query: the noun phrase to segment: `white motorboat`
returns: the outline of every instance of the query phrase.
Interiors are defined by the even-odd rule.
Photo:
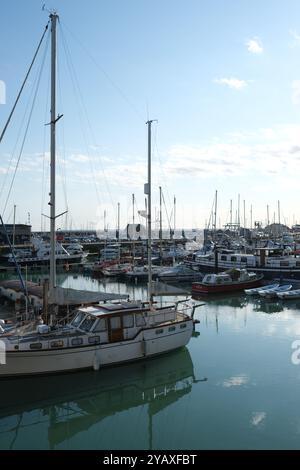
[[[259,292],[264,291],[268,291],[266,290],[273,289],[279,287],[279,283],[275,283],[277,284],[272,284],[261,287],[256,288],[246,289],[243,291],[248,295],[259,295]]]
[[[135,282],[138,281],[144,281],[148,279],[149,275],[149,270],[148,265],[144,265],[146,266],[134,266],[126,272],[125,277],[126,280]],[[160,266],[152,266],[151,269],[151,278],[154,279],[158,277],[159,273],[161,273],[164,268]]]
[[[158,277],[160,281],[167,282],[190,282],[201,281],[203,278],[203,274],[183,264],[172,267],[164,269],[158,273]]]
[[[7,262],[11,265],[15,263],[15,258],[19,265],[42,265],[50,263],[50,243],[42,239],[43,238],[33,237],[32,240],[33,249],[24,251],[14,251],[14,257],[11,253],[7,258]],[[71,263],[80,263],[87,257],[88,253],[78,250],[73,251],[72,249],[69,251],[62,246],[62,244],[56,241],[55,248],[55,255],[57,264],[62,263],[62,264]]]
[[[291,290],[282,292],[278,292],[276,293],[277,297],[283,300],[294,299],[300,299],[300,289],[293,289],[295,290]]]
[[[286,292],[292,289],[292,285],[290,284],[286,285],[282,285],[272,289],[265,290],[261,290],[259,291],[259,295],[264,298],[268,299],[277,297],[277,293],[281,293]]]

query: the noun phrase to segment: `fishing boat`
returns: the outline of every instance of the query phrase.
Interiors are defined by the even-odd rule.
[[[157,307],[153,302],[153,294],[151,263],[151,130],[152,120],[148,120],[148,181],[144,188],[148,199],[148,300],[144,302],[111,302],[99,304],[87,293],[83,302],[84,306],[75,309],[68,321],[58,322],[57,313],[60,306],[73,306],[79,295],[84,297],[84,292],[78,293],[72,289],[64,289],[56,285],[55,228],[56,215],[55,206],[55,138],[58,119],[56,115],[56,27],[59,16],[54,11],[50,14],[51,32],[51,93],[50,152],[50,261],[49,293],[46,297],[41,314],[42,320],[32,322],[1,335],[0,348],[1,357],[0,364],[0,377],[31,375],[72,371],[92,368],[96,370],[102,367],[148,358],[180,348],[188,343],[193,333],[195,305],[190,305],[184,301],[179,301],[172,305]]]
[[[260,285],[264,275],[259,275],[255,273],[246,271],[245,269],[237,269],[221,273],[211,274],[206,274],[201,282],[196,282],[192,283],[192,294],[206,294],[227,293],[236,291],[240,291],[248,288],[255,287]]]
[[[292,285],[290,284],[286,284],[288,285],[282,285],[272,289],[264,290],[260,290],[259,293],[260,296],[267,299],[275,298],[277,297],[277,293],[283,293],[288,291],[292,289]]]
[[[259,292],[262,291],[266,291],[270,289],[273,289],[279,287],[279,284],[277,283],[275,284],[271,284],[261,287],[248,289],[244,289],[244,292],[248,295],[254,296],[255,295],[259,295]]]

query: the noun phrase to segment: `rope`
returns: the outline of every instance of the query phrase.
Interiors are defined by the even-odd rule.
[[[38,75],[36,85],[36,87],[28,119],[25,131],[20,150],[16,165],[14,171],[13,177],[10,185],[7,197],[5,202],[3,211],[2,212],[2,216],[4,216],[13,185],[18,168],[25,143],[30,124],[33,111],[36,100],[39,87],[42,73],[45,61],[47,49],[48,48],[46,46],[44,53],[44,54],[41,65]],[[48,41],[46,45],[47,46],[48,46]]]
[[[22,92],[27,80],[36,58],[45,35],[47,31],[49,25],[49,21],[48,21],[35,53],[32,61],[26,75],[16,99],[10,114],[5,125],[3,130],[0,136],[0,143],[1,143],[14,112],[21,95]]]

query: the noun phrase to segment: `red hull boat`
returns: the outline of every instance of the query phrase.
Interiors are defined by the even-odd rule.
[[[245,269],[237,269],[222,273],[214,274],[208,274],[204,276],[202,282],[196,282],[192,283],[192,293],[201,295],[232,292],[260,286],[263,276],[252,272],[248,273]]]

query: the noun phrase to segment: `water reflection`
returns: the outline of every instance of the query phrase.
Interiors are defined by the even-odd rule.
[[[10,435],[10,448],[17,448],[19,431],[26,426],[28,432],[36,430],[36,418],[31,426],[25,423],[29,419],[23,419],[26,413],[30,412],[44,423],[46,416],[48,442],[49,448],[53,449],[78,434],[88,430],[103,419],[139,406],[147,406],[147,420],[145,432],[147,436],[148,448],[152,449],[152,419],[158,413],[191,392],[193,384],[197,382],[194,375],[194,369],[190,354],[186,347],[169,354],[154,359],[95,372],[91,371],[57,376],[46,376],[37,378],[13,379],[1,381],[0,424],[0,448],[1,446],[1,434]]]
[[[193,299],[199,301],[205,301],[209,306],[224,307],[243,308],[247,306],[252,306],[254,312],[260,312],[270,314],[281,312],[285,310],[300,310],[300,300],[294,299],[285,300],[277,299],[272,299],[270,300],[259,297],[254,297],[248,296],[243,293],[236,293],[232,294],[205,296],[194,296],[193,294]]]
[[[242,293],[232,293],[230,294],[220,294],[205,296],[193,295],[192,297],[194,300],[207,302],[210,305],[222,306],[226,306],[238,308],[242,308],[247,305],[247,296]]]

